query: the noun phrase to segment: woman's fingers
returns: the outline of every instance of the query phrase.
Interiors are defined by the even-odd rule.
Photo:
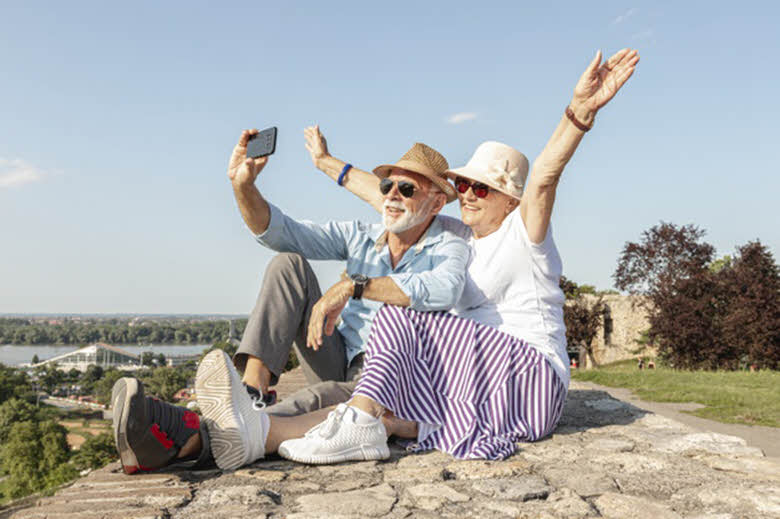
[[[623,70],[619,73],[616,79],[616,85],[619,90],[625,82],[631,77],[634,72],[635,68],[631,67]]]
[[[588,74],[592,74],[593,72],[599,68],[599,64],[601,63],[602,55],[601,50],[597,50],[596,54],[591,62],[588,67],[586,71]]]

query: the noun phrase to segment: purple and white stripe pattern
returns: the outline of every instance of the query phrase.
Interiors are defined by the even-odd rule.
[[[373,399],[402,419],[441,426],[416,446],[416,450],[438,449],[459,458],[502,459],[514,453],[517,441],[536,441],[551,433],[561,416],[567,391],[544,356],[522,340],[477,322],[442,312],[424,312],[386,305],[376,315],[366,350],[366,362],[362,376],[354,392]]]

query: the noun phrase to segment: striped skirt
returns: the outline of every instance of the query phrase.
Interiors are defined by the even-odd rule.
[[[567,390],[545,357],[522,340],[477,322],[442,312],[424,312],[386,305],[376,315],[366,350],[364,371],[354,393],[373,399],[402,419],[418,422],[421,434],[413,450],[438,449],[459,458],[502,459],[514,453],[517,441],[536,441],[551,433],[561,416]]]

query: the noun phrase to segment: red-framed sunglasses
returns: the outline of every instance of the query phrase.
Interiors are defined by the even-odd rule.
[[[467,179],[460,177],[456,177],[455,182],[455,186],[458,192],[462,194],[466,193],[470,187],[477,198],[486,198],[488,195],[491,189],[488,185],[478,182],[473,182]]]

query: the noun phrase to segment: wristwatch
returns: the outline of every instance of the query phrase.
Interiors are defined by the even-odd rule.
[[[350,277],[353,283],[353,292],[352,299],[361,299],[363,294],[364,289],[370,279],[366,275],[362,274],[352,274]]]

